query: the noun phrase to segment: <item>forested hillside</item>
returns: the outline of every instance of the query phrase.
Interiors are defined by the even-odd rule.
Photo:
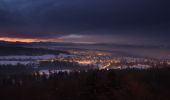
[[[21,74],[0,76],[0,94],[1,100],[170,100],[170,68],[156,69],[138,70],[133,69],[121,70],[93,70],[77,72],[66,73],[64,72],[52,74],[49,76],[36,73],[28,75],[29,74]]]
[[[60,53],[64,53],[68,54],[68,52],[56,50],[52,50],[39,48],[30,48],[15,46],[0,46],[0,56],[15,55],[38,55],[51,54],[58,55]]]

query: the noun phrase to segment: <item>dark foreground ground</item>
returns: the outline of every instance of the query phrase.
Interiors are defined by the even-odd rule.
[[[34,74],[34,75],[21,74],[11,75],[0,75],[0,100],[170,100],[170,68],[163,68],[161,69],[136,70],[135,69],[125,70],[108,70],[110,71],[104,70],[93,70],[86,72],[74,72],[69,74],[65,73],[52,74],[52,75],[48,77],[44,75],[42,76]]]

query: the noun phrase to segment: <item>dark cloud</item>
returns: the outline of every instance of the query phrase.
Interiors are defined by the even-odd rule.
[[[166,40],[169,35],[170,29],[170,5],[169,7],[170,2],[167,0],[0,0],[0,33],[5,33],[11,35],[14,33],[22,33],[23,37],[28,35],[36,38],[41,37],[58,37],[72,34],[83,35],[104,35],[102,34],[114,37],[108,42],[111,42],[115,36],[123,37],[120,39],[124,39],[124,37],[130,36],[133,38],[143,38],[143,40],[148,40],[153,41],[157,40],[160,42]],[[103,41],[107,40],[107,38],[102,40]],[[17,36],[16,34],[12,36]],[[168,42],[166,41],[161,43]]]

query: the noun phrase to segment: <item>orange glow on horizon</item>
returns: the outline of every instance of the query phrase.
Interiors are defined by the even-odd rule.
[[[13,42],[38,42],[43,41],[41,42],[53,41],[57,41],[55,40],[59,41],[56,39],[31,39],[27,38],[29,39],[25,38],[26,39],[20,38],[14,38],[4,37],[0,37],[0,41],[4,41]]]

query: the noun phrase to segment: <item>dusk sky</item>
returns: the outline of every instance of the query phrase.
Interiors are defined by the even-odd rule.
[[[0,0],[0,40],[10,41],[33,42],[43,41],[66,42],[70,42],[93,43],[108,43],[131,44],[170,44],[170,1],[166,0]]]

